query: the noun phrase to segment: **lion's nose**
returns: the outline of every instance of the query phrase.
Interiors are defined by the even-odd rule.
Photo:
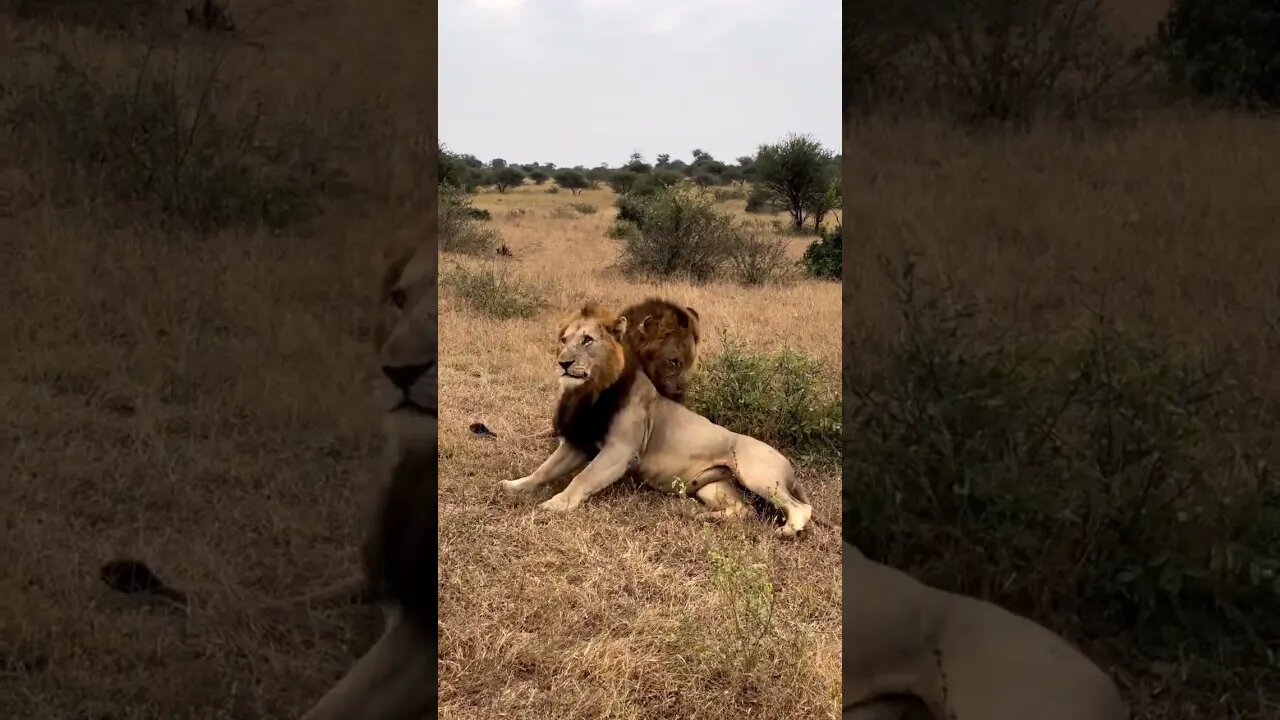
[[[563,371],[567,372],[571,368],[574,363],[573,359],[566,361],[559,361],[558,363]]]
[[[412,364],[399,366],[382,366],[382,372],[396,387],[402,390],[407,390],[431,367],[426,364]]]

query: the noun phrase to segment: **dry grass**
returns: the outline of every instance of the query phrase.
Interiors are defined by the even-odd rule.
[[[322,585],[355,570],[379,443],[365,378],[370,350],[364,323],[377,276],[376,258],[392,233],[418,233],[425,189],[433,187],[410,148],[433,146],[434,96],[422,29],[412,3],[287,5],[255,22],[246,21],[263,2],[236,3],[242,30],[262,42],[262,51],[238,50],[227,59],[232,88],[220,109],[233,116],[260,100],[278,118],[306,123],[361,194],[326,209],[323,221],[276,234],[234,229],[203,237],[161,227],[107,197],[90,171],[61,164],[42,138],[0,130],[0,396],[4,407],[0,509],[5,570],[0,600],[0,713],[7,718],[244,718],[293,716],[315,700],[371,642],[379,626],[371,608],[286,617],[235,611],[242,598],[278,597]],[[19,42],[46,40],[105,73],[125,73],[123,59],[141,50],[140,40],[107,40],[86,30],[40,28],[0,15],[0,84],[12,88],[39,70],[17,52]],[[187,618],[138,609],[110,598],[95,576],[100,562],[118,554],[142,556],[173,581],[207,590],[206,602]],[[204,52],[190,45],[183,56],[195,62]]]
[[[819,527],[799,543],[778,543],[764,522],[710,527],[705,542],[690,503],[622,483],[600,494],[574,515],[550,516],[534,512],[533,502],[510,502],[495,492],[497,481],[524,476],[546,457],[548,443],[518,439],[548,426],[556,390],[550,371],[556,321],[574,304],[592,298],[618,307],[654,292],[697,307],[708,329],[704,353],[716,353],[724,329],[766,350],[796,349],[820,359],[834,374],[839,364],[839,286],[805,280],[786,287],[746,289],[731,285],[635,285],[607,268],[616,261],[619,244],[604,237],[614,215],[610,191],[593,189],[577,197],[528,186],[504,194],[484,193],[475,204],[490,211],[514,257],[504,261],[511,275],[550,282],[550,307],[531,319],[499,320],[477,314],[446,291],[441,297],[442,399],[440,503],[441,642],[440,657],[441,717],[460,719],[502,717],[622,718],[834,717],[839,684],[839,543],[833,532]],[[761,562],[774,589],[774,615],[756,667],[742,670],[744,631],[729,630],[726,599],[716,591],[713,552],[722,552],[742,567]],[[820,512],[834,518],[839,496],[832,468],[799,468]],[[555,209],[584,201],[601,209],[596,214],[570,216]],[[467,428],[481,421],[498,434],[496,441],[476,438]],[[448,262],[490,263],[447,256]],[[736,597],[753,595],[749,582]]]
[[[845,267],[850,310],[845,314],[848,362],[873,364],[880,345],[900,330],[899,309],[876,258],[880,253],[899,261],[908,248],[921,253],[920,272],[934,278],[950,278],[959,297],[979,301],[986,325],[1049,342],[1062,333],[1086,324],[1098,310],[1129,331],[1226,367],[1231,377],[1275,415],[1280,394],[1280,249],[1275,243],[1280,220],[1277,128],[1275,120],[1220,114],[1181,114],[1155,113],[1124,129],[1089,129],[1042,126],[1024,135],[971,135],[931,121],[866,121],[849,129],[845,193],[856,230]],[[1233,687],[1230,700],[1184,694],[1176,677],[1141,676],[1152,668],[1130,667],[1138,686],[1131,691],[1141,717],[1273,717],[1279,691],[1260,668],[1224,669],[1222,680]]]

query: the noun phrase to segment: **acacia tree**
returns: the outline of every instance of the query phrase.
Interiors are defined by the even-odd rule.
[[[575,196],[581,193],[582,190],[588,188],[591,184],[587,177],[581,172],[574,170],[562,170],[555,173],[554,179],[557,185],[562,188],[567,189]]]
[[[833,157],[832,152],[826,149],[810,135],[790,134],[780,143],[761,145],[753,166],[753,174],[758,184],[782,201],[791,216],[793,227],[798,232],[803,229],[806,212],[814,196],[822,194],[826,190],[827,172]]]
[[[498,170],[493,173],[492,182],[499,193],[504,193],[510,187],[522,184],[525,176],[518,168],[507,166]]]

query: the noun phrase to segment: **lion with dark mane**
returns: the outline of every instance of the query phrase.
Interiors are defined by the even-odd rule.
[[[721,427],[658,392],[650,378],[640,370],[632,342],[626,342],[629,319],[590,302],[563,321],[559,329],[560,350],[556,365],[561,389],[553,425],[561,440],[555,452],[529,476],[501,482],[504,490],[513,495],[581,470],[565,489],[540,505],[547,510],[570,510],[631,471],[647,484],[665,492],[685,492],[709,506],[708,517],[740,516],[749,509],[739,487],[768,500],[785,515],[785,522],[777,531],[781,537],[793,537],[804,529],[814,513],[789,461],[775,448],[754,438]],[[642,323],[637,341],[644,343],[647,328]]]

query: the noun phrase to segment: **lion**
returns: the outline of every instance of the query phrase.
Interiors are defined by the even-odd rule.
[[[989,602],[933,588],[898,570],[868,559],[846,540],[842,557],[843,605],[842,719],[847,720],[941,720],[952,718],[982,720],[1127,720],[1129,713],[1112,679],[1071,644],[1046,628]]]
[[[565,489],[540,505],[543,510],[569,511],[631,471],[660,491],[691,494],[710,508],[703,517],[741,517],[748,509],[738,485],[774,503],[786,518],[777,535],[794,538],[807,524],[814,513],[789,461],[776,449],[757,439],[725,429],[657,391],[651,379],[640,371],[632,346],[625,340],[629,320],[595,303],[587,303],[561,323],[558,332],[561,348],[556,361],[560,392],[553,425],[561,440],[556,450],[529,476],[500,482],[503,490],[512,496],[581,470]]]
[[[427,716],[435,704],[436,505],[437,471],[437,257],[433,246],[424,244],[390,259],[380,286],[379,318],[373,332],[379,373],[374,393],[381,412],[389,480],[383,492],[373,527],[362,549],[363,571],[322,590],[292,599],[264,603],[262,607],[287,607],[381,600],[386,610],[386,624],[380,640],[303,716],[303,720],[323,720],[360,717],[372,720]],[[190,593],[167,586],[139,560],[116,560],[103,565],[101,578],[116,591],[185,608],[190,605]]]

